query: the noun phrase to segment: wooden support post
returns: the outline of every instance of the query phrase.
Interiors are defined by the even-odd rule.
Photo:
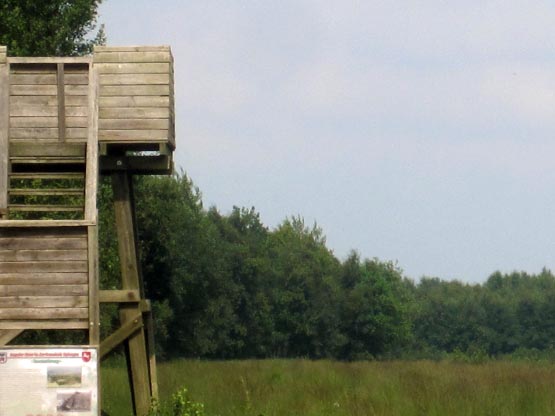
[[[142,298],[144,296],[142,287],[136,242],[136,237],[131,175],[125,171],[112,174],[112,183],[114,194],[114,203],[119,255],[120,259],[122,279],[122,289],[127,290],[140,290]],[[130,336],[126,343],[126,349],[134,409],[136,416],[143,416],[148,413],[151,402],[151,393],[148,361],[147,356],[145,331],[142,325],[142,316],[140,305],[134,304],[123,304],[120,308],[120,319],[123,326],[140,318],[141,327]]]
[[[0,219],[7,218],[8,196],[8,146],[9,118],[9,66],[7,63],[5,46],[0,46]]]

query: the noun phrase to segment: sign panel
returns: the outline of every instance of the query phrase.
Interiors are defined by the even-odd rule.
[[[33,348],[0,348],[0,416],[98,416],[98,373],[97,350],[93,348],[57,347]]]

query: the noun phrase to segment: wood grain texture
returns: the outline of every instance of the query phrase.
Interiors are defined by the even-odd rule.
[[[8,154],[9,132],[9,80],[8,66],[6,65],[0,64],[0,219],[2,219],[5,215],[8,204],[8,197],[7,193],[8,187]]]

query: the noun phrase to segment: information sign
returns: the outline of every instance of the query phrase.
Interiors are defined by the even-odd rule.
[[[97,350],[89,347],[55,347],[11,348],[0,348],[0,416],[98,416],[98,373]]]

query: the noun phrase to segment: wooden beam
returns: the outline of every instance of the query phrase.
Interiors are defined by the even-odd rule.
[[[86,167],[86,181],[85,204],[85,211],[84,215],[85,219],[96,222],[98,214],[96,204],[99,172],[98,161],[98,102],[97,98],[98,94],[98,77],[95,69],[90,64],[89,69],[89,75],[88,130],[87,146]]]
[[[57,85],[58,119],[58,124],[59,138],[60,142],[65,142],[65,130],[66,126],[65,117],[65,92],[64,69],[64,63],[57,63]]]
[[[139,303],[141,300],[139,290],[99,290],[99,299],[100,303]]]
[[[88,292],[89,298],[89,317],[89,345],[99,346],[100,342],[100,331],[99,298],[99,265],[98,236],[98,226],[88,226],[88,264],[89,288]]]
[[[9,66],[5,63],[6,51],[4,47],[4,51],[0,51],[0,58],[3,57],[0,61],[0,75],[0,220],[7,217],[8,199],[7,191],[8,189],[8,153],[9,118]]]
[[[129,320],[107,338],[101,342],[99,355],[101,360],[105,358],[112,350],[125,341],[135,333],[143,327],[143,323],[142,314],[136,314],[135,316],[131,316]]]
[[[102,174],[107,174],[120,171],[124,172],[124,171],[135,174],[145,174],[164,175],[171,174],[173,168],[172,157],[167,155],[151,156],[113,156],[108,155],[100,157],[100,170]]]
[[[20,334],[24,331],[23,330],[17,329],[14,329],[10,330],[0,330],[0,346],[4,346],[6,345],[14,339]]]
[[[119,172],[112,175],[112,183],[114,195],[114,205],[122,281],[122,289],[127,290],[138,290],[143,298],[143,293],[138,254],[133,198],[132,178],[128,172]],[[145,415],[149,412],[151,398],[150,377],[147,353],[145,331],[142,327],[130,336],[126,344],[126,352],[130,371],[129,375],[135,414],[140,415]],[[124,304],[120,309],[120,319],[123,326],[137,319],[138,314],[142,324],[142,312],[140,306],[132,304]]]

